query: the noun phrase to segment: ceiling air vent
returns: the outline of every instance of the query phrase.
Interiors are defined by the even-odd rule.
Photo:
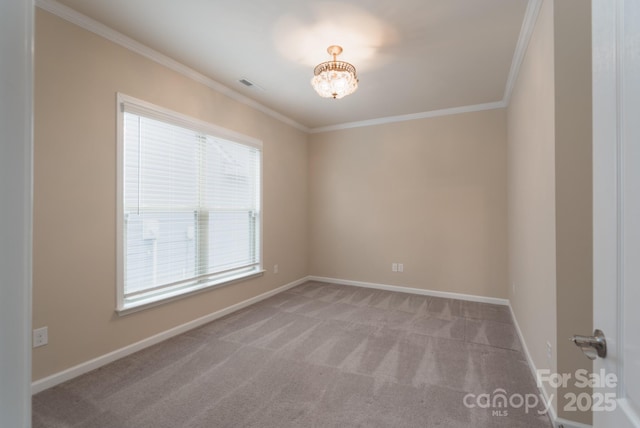
[[[242,78],[238,80],[238,82],[247,87],[253,89],[258,89],[264,91],[264,88],[245,78]]]
[[[244,78],[242,78],[238,81],[242,84],[248,87],[252,87],[255,85],[252,82]]]

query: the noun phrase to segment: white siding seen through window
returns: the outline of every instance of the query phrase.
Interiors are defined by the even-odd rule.
[[[259,142],[248,143],[236,140],[251,140],[246,137],[229,138],[230,132],[120,95],[119,100],[120,155],[121,167],[119,202],[120,227],[119,310],[123,311],[255,274],[261,273],[260,227],[261,223],[261,148]]]

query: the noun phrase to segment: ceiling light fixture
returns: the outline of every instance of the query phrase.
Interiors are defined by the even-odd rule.
[[[339,99],[356,91],[358,84],[358,80],[355,67],[351,64],[346,62],[336,60],[337,56],[343,52],[342,46],[332,45],[326,50],[333,57],[332,61],[323,62],[315,67],[314,72],[314,76],[311,81],[312,86],[321,97]]]

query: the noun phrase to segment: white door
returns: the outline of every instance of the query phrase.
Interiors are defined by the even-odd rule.
[[[594,389],[594,428],[617,428],[640,427],[640,140],[640,0],[592,0],[593,41],[594,199],[594,327],[604,331],[609,351],[606,358],[597,358],[594,363],[594,372],[603,380],[602,374],[614,373],[618,379],[604,382]]]

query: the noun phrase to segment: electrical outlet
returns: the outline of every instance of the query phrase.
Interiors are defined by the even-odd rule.
[[[43,346],[48,344],[48,327],[44,327],[33,330],[33,348]]]
[[[398,264],[396,263],[392,263],[392,272],[397,272],[398,270]]]
[[[403,263],[399,263],[398,266],[398,272],[404,272],[404,267]]]
[[[279,272],[279,268],[278,264],[275,264],[273,267],[273,273],[276,274]]]

